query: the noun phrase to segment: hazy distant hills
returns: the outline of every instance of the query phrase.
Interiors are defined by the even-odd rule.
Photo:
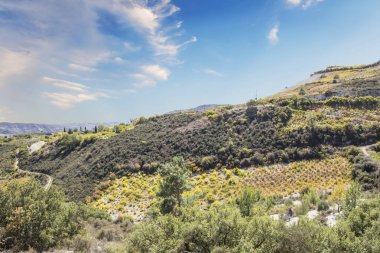
[[[106,126],[112,126],[118,124],[114,122],[102,123],[83,123],[61,124],[45,124],[23,123],[18,123],[0,122],[0,134],[5,135],[21,134],[28,133],[53,133],[65,130],[63,128],[69,129],[69,128],[73,129],[77,128],[78,129],[82,128],[82,129],[86,128],[90,130],[94,129],[95,125],[102,124]]]
[[[101,124],[107,126],[113,126],[119,124],[118,122],[94,123],[83,123],[61,124],[44,124],[24,123],[20,123],[0,122],[0,135],[9,135],[29,133],[53,133],[63,131],[64,128],[69,129],[73,129],[77,128],[78,129],[82,128],[82,129],[86,128],[90,130],[94,129],[95,125]],[[168,113],[189,112],[200,112],[222,106],[223,105],[210,104],[202,105],[194,108],[182,110],[177,110]]]
[[[194,108],[181,110],[177,110],[169,112],[169,114],[173,113],[186,112],[200,112],[213,109],[219,107],[223,106],[224,105],[212,104],[204,104],[206,105],[201,105]]]

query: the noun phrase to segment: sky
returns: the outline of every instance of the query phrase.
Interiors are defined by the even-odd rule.
[[[141,116],[149,116],[180,109],[186,109],[205,104],[239,104],[255,97],[257,92],[259,97],[268,96],[309,77],[311,73],[335,65],[354,65],[372,63],[380,60],[380,1],[370,0],[155,0],[0,0],[0,121],[34,123],[123,122]]]

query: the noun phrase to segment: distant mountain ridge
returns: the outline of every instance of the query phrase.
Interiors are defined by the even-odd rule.
[[[113,122],[91,123],[80,123],[58,124],[45,124],[23,123],[0,122],[0,135],[10,135],[30,133],[54,133],[63,131],[65,127],[67,129],[65,130],[78,128],[79,129],[82,128],[82,129],[86,128],[91,131],[97,125],[101,124],[107,126],[113,126],[118,124],[121,122]],[[167,113],[169,114],[183,112],[200,112],[212,109],[219,107],[224,105],[210,104],[201,105],[194,108],[181,110],[177,110]]]
[[[182,112],[200,112],[213,109],[219,107],[223,106],[225,105],[213,104],[204,104],[206,105],[201,105],[193,108],[181,110],[175,110],[168,113],[167,114],[177,113]]]
[[[69,129],[73,129],[77,128],[78,129],[82,128],[82,129],[86,128],[90,130],[94,128],[97,125],[102,124],[106,126],[113,126],[119,123],[114,122],[98,123],[81,123],[59,124],[45,124],[23,123],[16,123],[4,122],[0,122],[0,134],[3,135],[26,134],[24,133],[52,133],[59,132],[64,130],[64,128]]]

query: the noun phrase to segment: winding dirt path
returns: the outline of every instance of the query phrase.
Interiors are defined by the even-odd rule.
[[[18,163],[19,165],[19,149],[17,149],[16,152],[14,167],[15,170],[26,173],[27,174],[38,176],[43,176],[47,178],[47,182],[43,187],[46,191],[50,189],[52,185],[53,181],[53,178],[49,175],[41,173],[28,171],[20,169]]]

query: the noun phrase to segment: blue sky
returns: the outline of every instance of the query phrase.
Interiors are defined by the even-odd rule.
[[[142,115],[147,116],[204,104],[232,104],[243,103],[254,97],[257,89],[259,97],[265,97],[307,78],[313,72],[332,65],[352,65],[370,63],[380,60],[380,2],[372,0],[194,0],[35,0],[0,0],[0,121],[50,123],[125,121]]]

